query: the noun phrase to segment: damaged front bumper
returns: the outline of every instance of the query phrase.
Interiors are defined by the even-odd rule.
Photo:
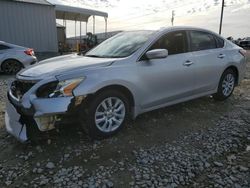
[[[8,101],[7,102],[6,106],[5,119],[5,123],[7,132],[16,137],[19,141],[24,142],[28,140],[27,136],[27,132],[25,123],[23,122],[21,122],[21,116],[16,110],[14,106]]]
[[[9,90],[8,95],[8,100],[6,105],[5,122],[7,132],[16,137],[19,141],[24,142],[30,139],[33,133],[32,131],[41,132],[48,131],[54,129],[57,122],[61,122],[67,114],[67,117],[74,113],[80,103],[79,100],[83,100],[85,97],[70,97],[48,98],[34,98],[30,102],[30,108],[24,108],[26,102],[24,97],[22,101],[18,101],[11,93]]]

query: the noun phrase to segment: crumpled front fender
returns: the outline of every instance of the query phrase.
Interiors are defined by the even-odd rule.
[[[39,98],[35,99],[31,102],[34,109],[34,115],[35,117],[44,115],[53,114],[57,114],[66,113],[68,110],[68,108],[73,99],[73,97],[60,97],[56,98],[48,98],[50,99],[44,98]]]

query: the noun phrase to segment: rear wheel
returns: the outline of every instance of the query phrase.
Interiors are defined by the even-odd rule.
[[[227,69],[222,75],[221,79],[220,80],[217,93],[214,94],[213,97],[216,100],[222,101],[228,98],[233,92],[235,86],[236,80],[236,76],[235,72],[231,69]]]
[[[115,134],[120,130],[121,130],[124,125],[124,124],[128,118],[129,110],[129,104],[128,100],[125,95],[124,96],[121,92],[114,90],[108,90],[101,93],[96,96],[89,102],[85,115],[87,119],[83,126],[86,128],[87,132],[91,138],[96,139],[105,138],[111,136]]]
[[[10,59],[12,60],[7,60],[2,63],[2,67],[1,67],[3,72],[7,74],[16,74],[18,72],[24,67],[22,65],[19,61],[15,60],[14,60]]]

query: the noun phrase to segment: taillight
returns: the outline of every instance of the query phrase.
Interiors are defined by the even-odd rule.
[[[24,53],[30,56],[33,56],[34,54],[34,50],[29,48],[30,49],[25,50]]]
[[[246,50],[242,49],[240,49],[239,52],[242,56],[246,57]]]

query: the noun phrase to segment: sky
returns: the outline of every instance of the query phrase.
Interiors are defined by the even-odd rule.
[[[204,0],[200,1],[194,0],[48,0],[49,2],[59,4],[93,9],[103,11],[108,13],[108,31],[125,30],[152,29],[159,29],[159,28],[171,26],[172,11],[174,11],[174,25],[196,26],[212,30],[218,33],[220,18],[222,0]],[[223,21],[222,34],[225,37],[232,36],[235,38],[250,36],[250,0],[225,0],[225,4]],[[96,17],[96,33],[105,32],[105,20],[101,17]],[[75,21],[67,21],[67,30],[66,28],[67,37],[75,36]],[[89,18],[88,25],[88,31],[91,32],[93,25],[92,18]],[[82,33],[85,34],[85,22],[82,25]],[[77,23],[77,36],[79,33],[79,23]],[[62,21],[58,19],[58,23],[62,23]]]

